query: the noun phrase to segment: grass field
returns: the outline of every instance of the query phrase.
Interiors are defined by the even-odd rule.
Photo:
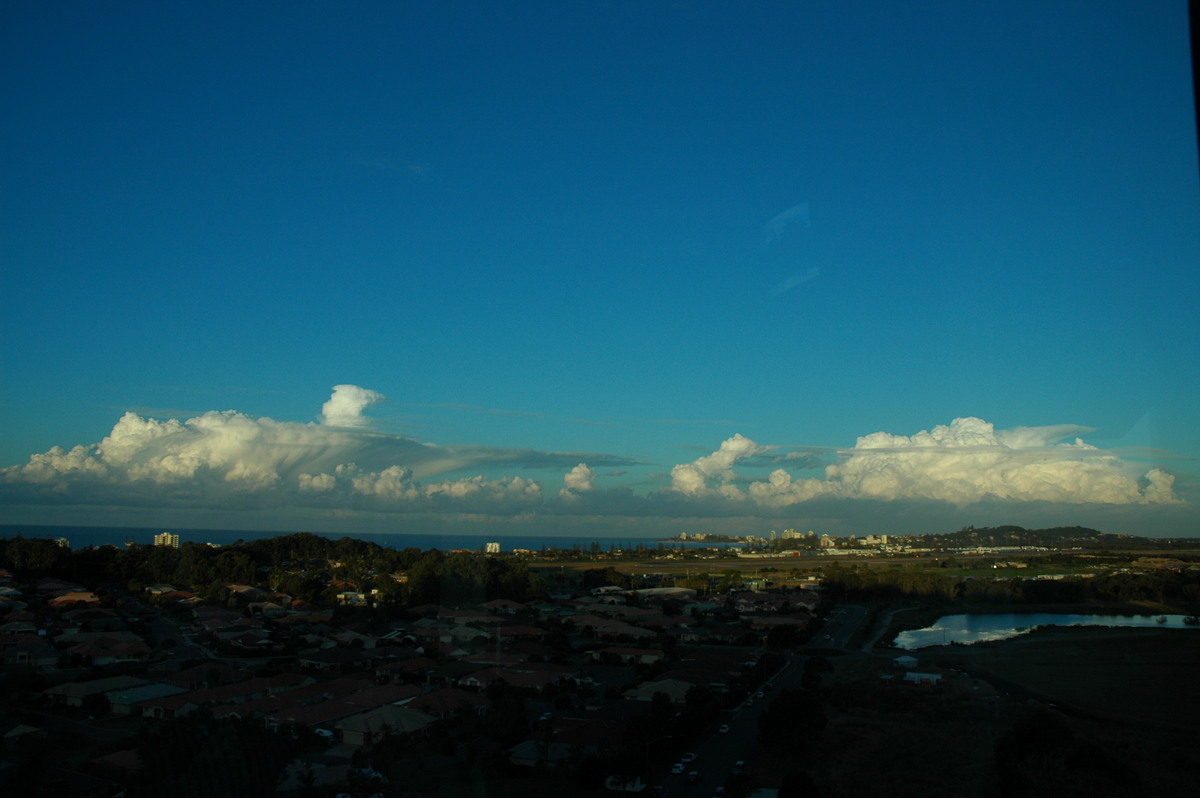
[[[1098,719],[1149,728],[1200,733],[1200,689],[1196,681],[1196,668],[1200,661],[1200,630],[1113,629],[1085,628],[1055,628],[983,648],[977,646],[927,649],[915,653],[922,659],[942,667],[963,669],[983,676],[992,675],[1049,701]]]
[[[1014,769],[1036,788],[1015,794],[1036,795],[1123,796],[1192,794],[1200,776],[1200,697],[1194,670],[1200,659],[1200,630],[1119,630],[1082,628],[1043,630],[1026,637],[985,646],[939,648],[918,650],[919,670],[941,671],[948,676],[943,689],[883,684],[879,677],[890,670],[887,657],[841,658],[824,685],[828,727],[802,751],[767,756],[754,768],[764,784],[774,784],[790,769],[808,770],[825,798],[873,795],[922,798],[945,796],[992,798],[1003,794],[997,785],[997,745],[1014,730],[1042,721],[1051,742],[1045,751],[1026,752]]]

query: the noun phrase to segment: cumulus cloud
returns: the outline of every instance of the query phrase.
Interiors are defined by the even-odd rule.
[[[565,498],[574,497],[593,490],[595,477],[594,471],[585,463],[580,463],[564,476],[564,486],[560,491],[559,495]]]
[[[986,500],[1033,502],[1118,504],[1176,503],[1171,475],[1156,469],[1140,478],[1131,465],[1078,439],[1063,444],[1057,441],[1085,429],[1077,426],[1027,427],[999,431],[982,419],[967,417],[908,436],[879,432],[859,438],[854,448],[841,453],[839,462],[826,468],[826,478],[795,480],[783,469],[773,472],[767,481],[751,484],[749,494],[763,505],[779,507],[802,503],[821,496],[890,501],[904,499],[935,500],[960,506]]]
[[[690,463],[675,465],[671,472],[671,486],[674,491],[690,495],[697,495],[713,490],[729,493],[733,497],[726,489],[731,487],[736,493],[736,488],[728,484],[734,477],[733,465],[739,460],[768,452],[772,447],[761,446],[738,433],[723,442],[717,450]]]
[[[818,497],[832,494],[832,484],[816,479],[808,479],[794,480],[790,473],[783,469],[777,469],[771,472],[767,481],[752,482],[748,488],[749,495],[759,504],[765,507],[778,508],[809,501]]]
[[[365,425],[367,421],[362,413],[368,406],[387,399],[383,394],[353,385],[344,384],[334,386],[332,396],[322,407],[322,418],[324,423],[331,426],[356,427]]]
[[[504,511],[535,505],[541,498],[541,485],[534,480],[517,477],[452,476],[466,469],[503,466],[566,469],[579,462],[580,453],[555,453],[506,448],[437,446],[367,429],[361,411],[384,395],[354,385],[337,385],[323,408],[321,424],[281,422],[268,418],[255,418],[233,411],[212,411],[186,420],[145,418],[131,412],[125,413],[101,442],[68,450],[58,447],[32,456],[27,464],[0,469],[0,488],[7,503],[60,503],[191,507],[300,506],[365,508],[382,510],[441,509],[475,512]],[[576,465],[568,481],[580,489],[587,480]],[[602,462],[628,464],[623,458],[593,453],[588,456]]]
[[[475,512],[496,512],[530,508],[540,503],[542,494],[540,483],[535,480],[521,477],[506,477],[491,479],[479,475],[424,484],[417,480],[410,469],[396,465],[377,471],[364,471],[352,463],[340,465],[333,473],[299,475],[300,491],[336,495],[341,502],[352,504],[355,498],[378,502],[392,510],[435,510],[441,508]]]
[[[1142,493],[1148,503],[1179,503],[1173,492],[1173,487],[1175,480],[1174,476],[1158,468],[1149,470],[1145,476],[1145,484]]]
[[[598,453],[539,451],[478,446],[441,446],[370,430],[361,412],[382,394],[352,386],[338,386],[324,408],[323,423],[293,423],[217,410],[184,420],[158,420],[127,412],[98,444],[51,448],[21,465],[0,469],[0,506],[47,505],[232,510],[395,513],[430,518],[567,516],[597,524],[604,518],[632,519],[794,517],[863,517],[863,507],[888,508],[889,519],[972,506],[974,512],[989,508],[1053,507],[1064,516],[1091,507],[1109,512],[1167,512],[1184,505],[1175,494],[1175,476],[1157,468],[1148,469],[1083,441],[1089,429],[1075,425],[997,429],[983,419],[967,417],[909,435],[880,431],[861,437],[833,461],[814,448],[787,451],[734,434],[709,453],[656,474],[634,476],[634,483],[598,488],[596,466],[644,466],[632,459]],[[538,469],[562,480],[560,489],[547,493],[537,479],[500,470]],[[826,464],[820,477],[800,478],[820,464]]]

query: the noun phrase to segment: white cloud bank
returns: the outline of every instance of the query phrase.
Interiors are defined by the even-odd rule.
[[[1068,444],[1057,442],[1082,428],[1067,426],[1024,428],[997,431],[983,419],[967,417],[909,436],[879,432],[859,438],[854,448],[840,453],[839,462],[826,468],[825,479],[795,479],[783,469],[775,470],[767,481],[750,484],[748,495],[763,506],[786,507],[820,497],[884,500],[911,499],[942,501],[960,506],[991,499],[1027,502],[1118,504],[1175,503],[1172,475],[1155,468],[1140,476],[1132,465],[1077,438]]]
[[[151,419],[127,411],[101,443],[64,450],[60,446],[32,456],[27,464],[0,469],[0,500],[4,503],[211,507],[253,507],[292,506],[403,511],[511,512],[529,510],[543,502],[539,483],[523,477],[486,478],[480,475],[421,482],[469,469],[507,464],[519,467],[564,468],[579,461],[581,454],[481,447],[444,447],[372,431],[362,411],[385,398],[382,394],[352,385],[337,385],[322,409],[321,424],[284,422],[227,411],[211,411],[185,421]],[[583,456],[613,464],[629,464],[620,458],[600,454]],[[583,488],[582,475],[575,476],[575,487]]]
[[[385,397],[354,385],[338,385],[322,408],[321,423],[292,423],[216,410],[185,421],[149,419],[127,412],[100,443],[32,455],[28,463],[0,469],[0,506],[42,506],[255,509],[296,508],[334,512],[447,513],[513,518],[533,515],[646,518],[759,516],[782,517],[803,511],[805,504],[919,502],[959,508],[976,503],[1134,506],[1183,504],[1174,494],[1174,477],[1159,469],[1142,469],[1077,437],[1087,429],[1075,426],[1033,427],[998,430],[979,418],[964,418],[909,436],[878,432],[860,438],[818,477],[800,478],[779,467],[764,479],[738,474],[739,467],[760,475],[767,461],[802,469],[792,455],[735,433],[711,453],[671,468],[668,485],[641,495],[624,486],[602,488],[594,466],[637,466],[637,461],[612,455],[435,445],[373,431],[362,411]],[[559,475],[563,486],[556,492],[545,492],[540,481],[523,475],[484,476],[498,468],[537,469]]]

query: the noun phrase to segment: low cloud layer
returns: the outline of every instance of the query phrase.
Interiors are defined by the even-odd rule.
[[[813,451],[761,444],[735,433],[709,454],[673,466],[660,484],[638,492],[615,481],[614,470],[643,465],[621,455],[470,446],[442,447],[372,430],[364,411],[384,396],[354,385],[338,385],[322,408],[320,423],[281,422],[230,411],[208,413],[185,420],[159,420],[126,413],[100,443],[34,454],[26,464],[0,469],[0,505],[242,510],[304,509],[332,513],[452,514],[499,518],[558,517],[632,519],[830,516],[854,516],[861,504],[899,508],[989,506],[1178,506],[1173,475],[1156,468],[1145,469],[1083,441],[1087,428],[1069,425],[998,430],[982,419],[965,417],[909,436],[882,432],[866,435],[825,465],[822,477],[800,477],[820,461]],[[547,488],[527,471],[552,474]]]

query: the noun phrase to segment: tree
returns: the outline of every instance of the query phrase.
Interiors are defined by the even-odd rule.
[[[647,726],[656,734],[662,734],[667,732],[674,718],[674,704],[666,693],[659,691],[652,695],[650,711]]]
[[[819,695],[815,691],[787,689],[778,694],[758,718],[759,735],[764,745],[781,750],[795,750],[801,748],[806,740],[815,737],[823,730],[827,723],[823,705]]]
[[[800,643],[800,635],[798,629],[793,625],[780,625],[772,628],[768,633],[766,639],[766,643],[769,648],[775,651],[781,651],[793,648]]]
[[[726,779],[724,785],[726,798],[746,798],[755,791],[758,785],[758,781],[752,774],[744,773],[731,773]]]
[[[0,563],[15,570],[47,573],[57,569],[69,555],[69,550],[62,548],[52,540],[47,539],[25,538],[19,535],[7,541],[0,551]]]
[[[805,771],[789,771],[784,776],[778,790],[778,798],[820,798],[820,791],[810,775]]]

